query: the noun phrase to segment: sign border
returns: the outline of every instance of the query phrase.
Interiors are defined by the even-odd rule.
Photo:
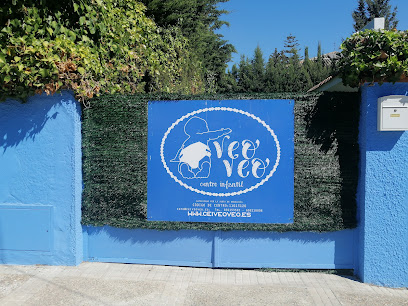
[[[261,186],[270,179],[276,170],[279,164],[281,152],[279,141],[276,135],[269,125],[262,120],[258,117],[252,114],[245,111],[234,108],[226,107],[211,107],[197,110],[189,113],[183,116],[177,120],[168,128],[163,137],[161,142],[160,151],[160,156],[164,167],[171,178],[183,187],[191,191],[201,194],[209,196],[214,196],[223,197],[234,196],[247,193],[254,190]],[[277,157],[273,168],[269,174],[260,182],[246,189],[231,193],[213,193],[200,190],[192,187],[186,184],[180,180],[172,173],[168,167],[164,157],[164,147],[167,137],[173,128],[181,122],[191,116],[201,113],[212,111],[228,111],[242,114],[247,116],[255,120],[265,127],[272,136],[275,142],[277,149]]]

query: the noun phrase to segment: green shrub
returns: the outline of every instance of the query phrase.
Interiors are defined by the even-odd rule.
[[[396,82],[408,75],[408,31],[368,30],[356,33],[344,41],[341,47],[343,55],[341,73],[344,84],[356,87],[365,82]]]
[[[188,42],[177,27],[173,27],[165,29],[157,27],[155,23],[145,15],[145,6],[136,0],[73,0],[65,1],[43,0],[14,0],[0,7],[0,100],[9,97],[24,97],[31,94],[45,92],[50,95],[61,89],[73,90],[79,100],[84,101],[102,92],[117,93],[134,93],[159,90],[167,92],[193,93],[202,91],[203,86],[200,74],[200,62],[193,59],[188,50]]]

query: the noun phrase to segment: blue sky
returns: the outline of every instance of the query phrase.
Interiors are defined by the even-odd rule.
[[[265,61],[275,48],[282,51],[285,38],[291,33],[297,37],[303,54],[304,47],[308,45],[310,57],[316,56],[318,42],[320,41],[324,53],[338,50],[342,41],[353,33],[353,20],[351,16],[352,11],[357,7],[358,0],[312,0],[308,1],[302,0],[283,1],[279,0],[230,0],[229,2],[221,4],[220,8],[228,10],[230,14],[222,16],[222,20],[230,22],[230,28],[224,26],[219,32],[227,40],[236,47],[238,53],[233,55],[233,62],[229,64],[230,68],[233,63],[239,63],[241,54],[252,57],[257,44],[262,48]],[[408,30],[408,0],[390,0],[391,5],[398,8],[399,30]]]

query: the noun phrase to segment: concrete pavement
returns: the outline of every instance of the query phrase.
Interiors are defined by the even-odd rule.
[[[85,262],[77,267],[55,266],[28,266],[0,265],[0,305],[153,305],[371,305],[408,305],[408,288],[394,289],[360,283],[352,278],[329,274],[304,272],[299,273],[283,272],[262,272],[254,270],[233,270],[198,268],[108,263],[93,263]]]

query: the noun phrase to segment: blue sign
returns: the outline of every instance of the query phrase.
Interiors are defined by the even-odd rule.
[[[293,223],[294,155],[294,100],[247,100],[195,101],[184,101],[148,102],[148,220],[165,221],[211,222],[259,223]]]

